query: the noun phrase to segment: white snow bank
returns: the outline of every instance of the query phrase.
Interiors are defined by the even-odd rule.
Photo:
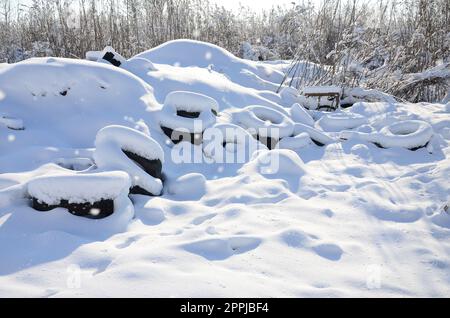
[[[448,102],[445,106],[445,111],[448,113],[450,113],[450,102]]]
[[[304,163],[297,153],[288,149],[275,149],[270,151],[264,150],[255,153],[254,158],[243,166],[239,171],[239,173],[247,176],[255,176],[260,175],[261,179],[260,180],[256,179],[255,182],[258,187],[264,183],[262,180],[267,179],[276,179],[283,180],[284,187],[289,189],[292,193],[297,193],[299,189],[300,179],[306,174],[306,168]]]
[[[108,126],[99,131],[95,140],[96,149],[94,153],[94,159],[96,164],[100,169],[107,170],[122,170],[126,172],[130,175],[133,186],[138,186],[155,195],[160,195],[163,186],[161,180],[153,177],[146,172],[132,160],[128,158],[122,150],[126,150],[149,160],[160,160],[162,164],[164,161],[164,154],[160,145],[150,137],[138,131],[122,126]]]
[[[254,105],[252,106],[248,106],[234,114],[237,124],[242,125],[245,129],[252,130],[261,137],[274,137],[283,138],[292,135],[294,128],[294,124],[291,119],[284,114],[274,109],[258,105]]]
[[[297,123],[301,123],[310,126],[314,126],[315,122],[311,115],[309,113],[303,106],[298,103],[294,103],[296,104],[293,104],[290,110],[291,119],[295,122]]]
[[[359,114],[355,113],[347,112],[342,112],[338,111],[333,113],[324,115],[321,119],[318,120],[317,125],[325,131],[333,132],[337,132],[346,129],[352,129],[360,126],[366,123],[367,119],[363,116]]]
[[[192,40],[181,39],[167,42],[157,47],[141,53],[136,56],[146,58],[154,63],[174,65],[181,67],[192,67],[211,68],[216,72],[224,74],[233,82],[246,87],[251,87],[255,85],[255,81],[252,77],[244,76],[242,72],[246,70],[255,74],[259,77],[275,83],[281,83],[284,76],[283,72],[279,71],[267,64],[241,59],[222,48],[212,44],[204,42]]]
[[[177,198],[187,200],[199,200],[206,192],[206,180],[205,176],[199,173],[192,173],[181,176],[169,183],[168,190],[169,194],[177,196]]]
[[[28,182],[27,190],[29,195],[34,198],[49,205],[55,205],[59,204],[61,200],[68,200],[69,203],[93,203],[105,199],[114,199],[128,195],[130,184],[129,176],[125,172],[119,171],[112,171],[108,172],[103,172],[82,174],[82,173],[46,175],[35,178]]]
[[[244,173],[248,175],[259,174],[273,178],[281,177],[296,178],[299,176],[304,174],[306,170],[305,165],[302,160],[294,151],[286,149],[276,149],[272,150],[262,150],[256,153],[251,161],[247,163],[240,169],[240,173]]]
[[[342,139],[358,138],[367,141],[375,143],[385,148],[397,147],[401,147],[409,149],[413,149],[422,147],[429,143],[433,134],[433,130],[430,124],[426,122],[417,120],[408,120],[400,122],[396,122],[381,129],[381,132],[369,133],[365,133],[353,131],[345,131],[341,132],[340,137]]]
[[[175,91],[168,94],[165,100],[163,108],[159,114],[159,125],[178,131],[186,130],[190,133],[201,133],[206,128],[215,124],[217,115],[213,114],[218,112],[218,103],[212,98],[198,93],[182,91]],[[177,111],[198,112],[200,115],[196,118],[187,118],[178,115]]]
[[[124,69],[138,76],[142,76],[140,75],[145,74],[152,71],[157,71],[157,69],[151,61],[147,59],[143,58],[136,57],[128,60],[121,66]]]
[[[55,58],[33,58],[22,62],[8,65],[0,69],[0,86],[6,97],[0,103],[2,113],[14,118],[20,118],[26,125],[26,129],[17,136],[22,147],[33,146],[80,147],[92,147],[97,131],[103,127],[113,124],[119,124],[134,127],[139,119],[147,119],[151,115],[147,110],[159,107],[153,96],[153,89],[139,78],[124,70],[110,65],[82,60]]]

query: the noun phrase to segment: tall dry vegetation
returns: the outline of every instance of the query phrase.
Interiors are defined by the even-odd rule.
[[[0,0],[0,61],[14,62],[28,57],[48,55],[82,58],[87,50],[99,50],[108,44],[128,57],[172,39],[187,38],[202,40],[222,46],[236,55],[247,56],[249,45],[241,45],[246,41],[253,45],[253,58],[278,58],[294,60],[289,76],[293,85],[318,84],[338,84],[344,86],[363,86],[382,90],[412,101],[439,100],[448,92],[450,52],[450,0],[325,0],[315,5],[305,0],[297,1],[297,5],[285,7],[275,7],[267,11],[257,13],[248,8],[232,11],[202,0],[32,0],[28,6],[18,5],[17,0]],[[300,67],[302,60],[310,61],[310,67]]]

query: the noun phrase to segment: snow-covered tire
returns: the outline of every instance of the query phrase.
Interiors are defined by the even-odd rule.
[[[294,130],[294,124],[292,120],[284,114],[274,109],[268,107],[257,105],[248,106],[235,114],[235,117],[238,124],[249,131],[255,138],[265,144],[269,149],[273,149],[281,138],[287,137],[292,135]]]
[[[268,149],[265,145],[253,138],[254,137],[241,127],[233,124],[225,123],[221,123],[205,130],[204,135],[203,152],[208,158],[212,158],[215,162],[222,163],[227,162],[227,153],[233,153],[233,160],[239,160],[246,161],[246,159],[250,159],[256,151],[263,149]],[[238,154],[236,159],[234,154]]]
[[[334,139],[324,132],[310,126],[299,123],[296,123],[294,127],[294,134],[297,135],[304,132],[308,134],[313,142],[318,146],[322,146],[333,143],[336,141]]]
[[[431,125],[426,122],[417,120],[405,120],[407,121],[396,122],[381,129],[381,132],[371,133],[367,133],[348,131],[344,131],[340,134],[340,138],[345,140],[352,138],[358,138],[373,143],[382,148],[400,147],[412,150],[416,150],[427,146],[433,135],[433,130]]]
[[[99,58],[98,62],[104,63],[108,63],[114,66],[119,67],[124,64],[126,63],[126,59],[124,58],[111,47],[107,45],[104,49],[100,54],[100,58]]]
[[[341,131],[345,129],[352,129],[360,126],[367,123],[367,118],[359,114],[346,112],[336,112],[329,114],[325,115],[320,119],[318,120],[317,125],[325,131],[336,132]]]
[[[299,101],[299,92],[296,88],[288,86],[286,86],[282,88],[279,94],[280,94],[281,99],[283,100],[285,104],[290,105]]]
[[[74,215],[94,219],[100,219],[108,217],[115,212],[115,207],[117,200],[128,200],[127,197],[130,185],[130,181],[129,177],[125,172],[117,171],[110,172],[90,173],[71,173],[41,176],[31,180],[27,185],[28,194],[31,199],[32,208],[38,211],[48,211],[58,208],[64,208]]]
[[[280,140],[278,143],[276,148],[280,149],[284,149],[297,150],[305,147],[311,144],[312,141],[308,133],[304,132],[294,136],[290,137],[286,137]]]
[[[24,130],[25,128],[22,120],[21,119],[5,116],[1,116],[0,119],[0,124],[1,124],[5,125],[8,129],[15,130]]]
[[[290,114],[293,121],[297,123],[301,123],[310,126],[314,126],[315,122],[311,115],[308,112],[305,107],[304,107],[298,103],[294,103],[296,104],[293,104],[290,110]]]
[[[159,123],[161,128],[165,135],[169,137],[175,144],[184,141],[188,141],[194,144],[200,144],[202,140],[202,134],[205,129],[212,126],[216,123],[216,118],[219,108],[217,101],[212,98],[202,94],[184,91],[174,91],[167,95],[162,109],[159,115]]]
[[[160,195],[163,188],[162,179],[162,165],[164,162],[164,154],[160,145],[152,138],[136,130],[122,126],[112,125],[101,129],[97,134],[95,142],[96,148],[94,155],[94,161],[99,168],[105,170],[121,170],[127,172],[130,176],[132,183],[131,193],[135,194],[156,195]]]

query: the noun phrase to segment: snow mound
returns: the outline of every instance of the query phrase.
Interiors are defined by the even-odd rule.
[[[290,110],[291,119],[295,122],[297,123],[301,123],[312,127],[315,123],[315,121],[304,107],[298,103],[294,103],[296,104],[293,104]]]
[[[433,135],[433,128],[427,122],[416,120],[408,120],[400,122],[396,122],[381,129],[381,132],[369,133],[346,131],[341,132],[340,138],[345,140],[347,139],[356,138],[374,143],[384,148],[401,147],[413,150],[419,148],[426,146],[430,141]]]
[[[210,128],[206,129],[203,135],[203,151],[207,157],[214,159],[214,162],[219,163],[229,163],[233,162],[244,163],[257,151],[263,149],[267,149],[265,145],[253,138],[253,136],[245,130],[239,126],[232,124],[222,123],[224,124],[217,124]]]
[[[363,116],[359,114],[347,112],[336,112],[329,114],[325,115],[318,120],[317,125],[326,131],[337,132],[346,129],[352,129],[360,126],[366,123],[367,119]]]
[[[60,174],[40,176],[29,181],[27,189],[30,196],[49,205],[58,205],[62,200],[66,200],[70,203],[93,203],[105,199],[116,199],[120,197],[127,197],[130,186],[130,181],[129,177],[126,173],[119,171],[112,171],[108,172],[88,173],[74,173]]]
[[[181,39],[167,42],[157,47],[135,56],[148,59],[154,63],[161,64],[175,65],[179,67],[192,67],[211,68],[218,73],[225,74],[232,81],[240,85],[248,87],[255,84],[254,79],[247,76],[242,76],[242,72],[248,71],[256,75],[261,78],[267,79],[275,83],[281,83],[284,74],[265,64],[238,58],[221,47],[209,43],[192,40]]]
[[[197,173],[190,173],[177,178],[176,180],[172,181],[168,187],[169,194],[177,196],[177,198],[182,198],[186,200],[197,200],[201,198],[206,192],[206,180],[204,175]]]
[[[126,127],[113,125],[114,126],[108,126],[100,130],[97,135],[95,141],[96,149],[94,153],[94,159],[96,164],[100,169],[107,170],[122,170],[127,172],[130,176],[133,187],[139,187],[153,195],[157,195],[161,194],[163,186],[161,181],[155,171],[152,176],[149,171],[144,170],[143,166],[138,164],[128,156],[124,151],[128,151],[145,159],[152,161],[156,161],[155,165],[159,167],[164,161],[164,154],[160,145],[150,137],[138,131]]]
[[[153,89],[147,84],[127,71],[105,64],[81,60],[57,58],[34,58],[19,63],[8,65],[0,70],[0,85],[6,97],[0,101],[0,106],[4,115],[9,117],[20,118],[26,125],[26,129],[17,137],[24,147],[33,145],[54,146],[91,147],[98,130],[108,125],[115,124],[120,124],[128,126],[135,126],[136,122],[133,118],[144,119],[149,117],[148,109],[156,108],[157,104],[153,96]]]
[[[268,177],[273,176],[273,177],[286,176],[297,176],[302,175],[306,172],[304,163],[302,160],[294,151],[286,149],[275,149],[270,151],[262,150],[254,154],[254,158],[243,166],[240,171],[250,175],[257,173]]]
[[[157,69],[151,61],[147,59],[143,58],[136,57],[130,59],[123,64],[122,68],[138,76],[142,76],[142,75],[152,71],[157,71]]]
[[[450,113],[450,102],[448,102],[445,106],[445,111],[448,113]]]

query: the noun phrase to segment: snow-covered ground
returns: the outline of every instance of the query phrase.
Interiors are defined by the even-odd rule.
[[[64,297],[68,296],[241,297],[306,297],[450,296],[450,104],[357,103],[350,108],[332,113],[304,110],[304,100],[289,89],[275,93],[289,63],[267,63],[242,60],[215,46],[193,41],[180,40],[167,43],[127,61],[117,58],[120,68],[101,62],[51,58],[37,58],[13,65],[0,64],[0,296]],[[31,208],[30,197],[50,201],[65,199],[78,203],[107,198],[115,200],[115,214],[103,219],[91,219],[70,214],[63,207],[44,212]],[[220,131],[231,128],[219,142],[206,142],[192,146],[187,141],[174,145],[161,130],[164,125],[184,126],[189,134],[213,127]],[[243,129],[276,127],[281,134],[259,133],[260,137],[282,138],[278,148],[270,151]],[[125,150],[162,165],[163,180],[147,173],[119,150]],[[131,184],[158,193],[163,182],[162,196],[124,195],[124,187]],[[223,163],[222,159],[245,145],[255,147],[248,156],[234,163]],[[177,111],[196,112],[208,127],[198,130],[190,118],[177,116]],[[99,53],[90,53],[89,58],[95,60]],[[182,91],[167,98],[168,93]],[[211,150],[218,145],[219,152]]]

